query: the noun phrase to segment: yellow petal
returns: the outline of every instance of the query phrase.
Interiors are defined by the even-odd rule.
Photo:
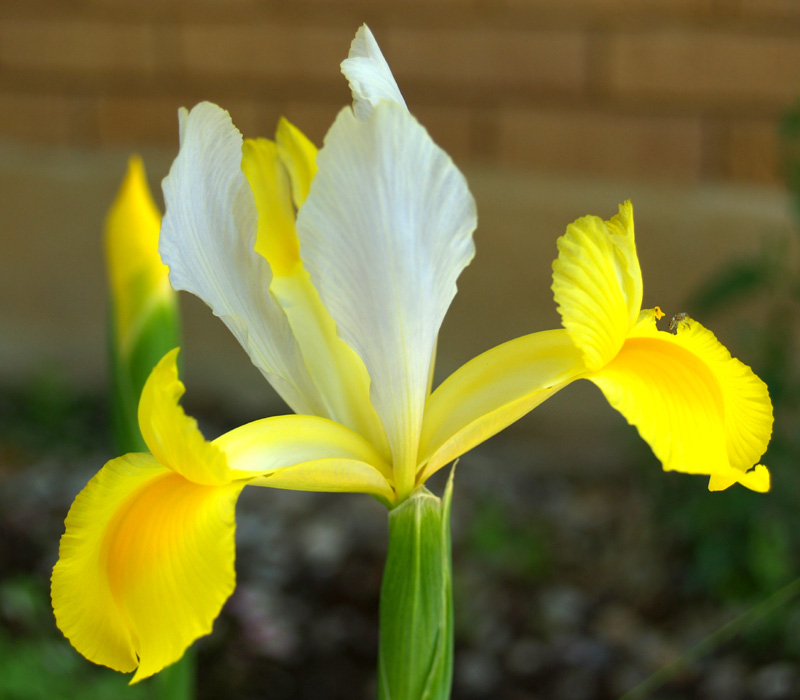
[[[394,500],[394,492],[391,485],[392,469],[383,456],[371,443],[359,434],[336,422],[316,416],[287,415],[267,418],[244,425],[217,438],[213,443],[225,453],[232,468],[232,474],[238,478],[251,478],[255,475],[264,475],[251,483],[258,485],[298,490],[342,492],[362,492],[374,494],[390,502]]]
[[[317,171],[316,160],[318,149],[300,130],[284,118],[280,118],[276,134],[276,141],[278,148],[278,157],[289,175],[291,186],[292,200],[296,209],[300,209],[308,194],[312,180]]]
[[[745,365],[731,356],[710,331],[691,319],[679,325],[677,336],[656,330],[652,313],[643,312],[642,321],[634,329],[617,357],[604,368],[588,377],[600,387],[611,404],[619,410],[649,444],[665,469],[713,476],[709,488],[720,489],[738,481],[749,488],[765,491],[769,486],[769,473],[761,464],[753,471],[749,471],[766,450],[772,430],[772,409],[766,385]]]
[[[131,156],[127,172],[105,221],[105,245],[114,313],[114,328],[118,347],[124,351],[129,345],[138,325],[137,320],[150,305],[169,297],[173,293],[168,280],[168,269],[162,262],[158,252],[158,245],[161,217],[149,190],[143,164],[139,157]]]
[[[376,496],[389,507],[396,502],[396,493],[388,481],[373,467],[366,463],[354,460],[338,459],[323,459],[315,461],[295,464],[275,471],[253,480],[251,485],[283,489],[316,492],[333,492],[366,493]]]
[[[573,341],[582,350],[587,367],[591,370],[599,369],[615,356],[638,317],[642,299],[642,279],[635,246],[632,205],[627,202],[619,206],[620,213],[607,222],[593,215],[582,218],[568,226],[566,234],[558,240],[559,255],[553,266],[553,290],[563,324]]]
[[[91,660],[126,673],[138,667],[132,683],[147,677],[179,659],[194,640],[210,632],[214,621],[235,586],[234,507],[245,481],[223,486],[196,485],[162,466],[150,455],[133,454],[110,461],[78,495],[67,517],[58,560],[52,575],[52,600],[58,626],[79,652]]]
[[[205,440],[197,425],[196,420],[186,415],[178,402],[185,390],[183,383],[178,378],[176,360],[179,349],[175,348],[166,354],[152,371],[143,389],[139,405],[139,427],[146,444],[158,462],[198,484],[221,485],[230,482],[232,478],[225,455],[219,448]]]
[[[273,280],[281,275],[291,274],[299,263],[299,246],[295,228],[295,211],[292,203],[291,188],[289,175],[278,157],[278,147],[275,142],[265,139],[245,139],[242,151],[242,169],[252,189],[258,213],[258,229],[255,250],[269,262],[273,275]]]
[[[442,383],[429,398],[426,406],[420,448],[420,464],[426,464],[417,481],[423,484],[435,471],[514,422],[551,396],[585,370],[580,353],[564,330],[553,330],[521,337],[491,349],[462,366]]]
[[[757,492],[764,493],[769,491],[771,486],[771,480],[769,471],[765,466],[758,464],[750,471],[745,473],[733,472],[727,476],[712,475],[709,482],[709,491],[715,491],[724,490],[735,483],[739,483],[752,490]]]

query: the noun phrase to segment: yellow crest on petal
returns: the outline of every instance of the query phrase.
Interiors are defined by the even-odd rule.
[[[616,355],[637,319],[641,307],[642,295],[641,272],[635,247],[632,206],[629,201],[619,206],[619,213],[607,222],[595,216],[582,217],[568,227],[566,234],[558,240],[559,255],[553,266],[553,292],[563,324],[576,346],[582,351],[586,365],[591,370],[599,369]]]
[[[152,371],[143,389],[140,399],[138,416],[140,430],[147,446],[158,461],[165,466],[197,484],[218,485],[229,483],[233,478],[224,452],[212,443],[206,441],[198,428],[196,420],[187,415],[178,403],[186,388],[178,378],[177,359],[179,348],[175,348],[166,354]]]

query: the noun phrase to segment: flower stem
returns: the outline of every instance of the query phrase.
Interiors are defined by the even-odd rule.
[[[450,516],[453,478],[452,472],[442,500],[435,496],[423,486],[417,488],[409,497],[389,513],[389,546],[381,591],[378,681],[380,700],[447,700],[450,696],[453,660],[453,611],[451,565]]]

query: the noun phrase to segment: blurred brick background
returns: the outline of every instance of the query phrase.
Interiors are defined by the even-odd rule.
[[[660,305],[669,315],[684,310],[689,294],[735,256],[757,255],[768,239],[793,226],[781,182],[777,125],[800,94],[800,0],[69,0],[0,0],[0,382],[8,386],[55,367],[72,385],[101,387],[105,381],[105,283],[101,236],[104,218],[132,150],[143,153],[155,196],[177,150],[177,108],[208,99],[227,107],[245,136],[270,135],[283,113],[320,144],[333,117],[351,99],[338,67],[359,24],[370,24],[414,113],[465,171],[478,204],[477,257],[459,280],[459,293],[442,329],[437,368],[439,378],[479,352],[518,335],[560,325],[549,286],[557,239],[570,221],[588,213],[610,217],[624,198],[633,199],[647,306]],[[186,380],[192,391],[263,415],[265,402],[281,408],[234,340],[201,302],[184,294]],[[561,393],[529,422],[555,434],[565,415],[602,439],[609,421],[622,421],[589,385]],[[741,318],[759,311],[748,309],[731,317],[706,320],[735,354],[747,358],[749,336]]]
[[[357,25],[366,20],[376,34],[414,112],[458,162],[476,161],[544,171],[687,181],[709,180],[771,183],[779,180],[775,122],[800,92],[800,3],[796,0],[349,0],[4,0],[0,25],[0,137],[40,144],[82,146],[175,146],[175,109],[207,98],[227,106],[245,135],[270,134],[278,114],[286,114],[319,142],[348,93],[336,70]]]

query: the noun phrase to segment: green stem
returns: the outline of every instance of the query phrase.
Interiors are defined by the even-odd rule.
[[[443,498],[439,499],[424,487],[418,487],[409,498],[389,512],[389,545],[381,592],[378,680],[380,700],[449,700],[452,681],[453,651],[453,614],[451,564],[450,511],[453,478],[451,473]]]
[[[158,700],[192,700],[196,693],[195,681],[196,677],[196,657],[193,649],[189,648],[178,662],[164,669],[154,677],[155,695]]]

